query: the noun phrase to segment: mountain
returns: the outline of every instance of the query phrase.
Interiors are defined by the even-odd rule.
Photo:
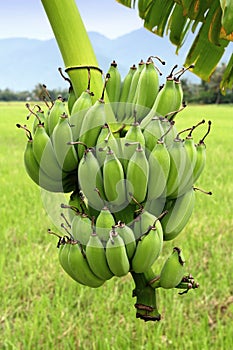
[[[15,91],[30,90],[34,88],[37,83],[45,83],[50,89],[55,88],[68,88],[67,84],[60,76],[58,72],[58,67],[64,68],[63,61],[57,45],[55,39],[43,40],[20,38],[13,38],[9,39],[0,39],[0,89],[8,88]],[[161,38],[155,35],[143,28],[114,39],[109,39],[99,33],[93,32],[89,32],[89,36],[95,51],[100,67],[106,72],[112,60],[116,60],[119,69],[123,78],[132,64],[137,64],[142,57],[145,61],[150,55],[159,56],[166,61],[166,66],[162,66],[160,62],[156,63],[159,68],[166,76],[174,64],[182,65],[189,46],[192,39],[188,37],[188,41],[180,51],[178,56],[175,53],[175,46],[170,43],[167,38]],[[200,80],[194,74],[187,72],[186,78],[192,81],[199,82]]]

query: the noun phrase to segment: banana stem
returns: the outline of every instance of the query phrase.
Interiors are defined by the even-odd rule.
[[[136,299],[135,308],[137,309],[136,313],[136,317],[139,318],[143,319],[145,321],[158,321],[162,318],[161,317],[158,311],[156,301],[156,290],[154,289],[149,285],[148,284],[146,279],[143,273],[136,273],[132,271],[131,274],[134,280],[135,284],[135,288],[133,291],[133,297],[134,297],[138,298]]]
[[[76,97],[78,97],[86,88],[88,80],[88,71],[85,67],[81,70],[79,66],[89,66],[98,67],[98,63],[88,35],[75,2],[75,0],[41,0],[43,6],[48,18],[61,53],[62,57],[73,87]],[[91,69],[91,88],[95,95],[94,100],[100,98],[102,91],[103,84],[101,72],[97,69]],[[78,66],[79,69],[69,69],[69,68]]]

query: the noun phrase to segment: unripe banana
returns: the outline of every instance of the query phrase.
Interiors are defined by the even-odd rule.
[[[176,197],[179,192],[183,177],[184,177],[187,164],[187,155],[186,150],[183,143],[181,139],[177,137],[178,138],[175,138],[172,145],[169,149],[170,159],[170,169],[167,184],[166,192],[166,196],[172,198]]]
[[[154,223],[157,219],[157,217],[146,210],[144,208],[139,215],[135,218],[133,226],[133,229],[136,240],[138,239],[148,231],[149,227],[153,226]]]
[[[104,284],[104,280],[98,277],[92,272],[82,249],[77,241],[71,241],[71,245],[68,257],[68,263],[71,270],[76,279],[81,281],[83,284],[92,288],[97,288]]]
[[[197,156],[196,163],[193,170],[193,183],[197,183],[196,182],[200,176],[204,169],[206,162],[206,146],[204,142],[199,142],[196,146]]]
[[[193,66],[195,65],[190,65],[190,66],[186,68],[181,70],[181,74],[174,78],[174,81],[176,93],[176,99],[174,105],[174,111],[177,111],[181,109],[184,104],[183,99],[183,93],[182,84],[180,80],[181,76],[188,70],[195,67]],[[170,118],[168,119],[171,120],[172,120],[176,114]]]
[[[72,109],[77,99],[73,88],[72,85],[72,83],[69,88],[69,92],[68,97],[67,104],[69,115],[71,115],[72,111]]]
[[[127,169],[127,168],[130,157],[131,158],[135,151],[137,147],[137,143],[140,143],[143,148],[145,147],[145,139],[140,127],[140,124],[135,120],[130,126],[128,130],[125,135],[125,137],[121,138],[122,159],[122,163],[124,168],[125,174]],[[131,147],[126,147],[125,144],[128,143],[132,143]]]
[[[100,166],[96,158],[93,153],[93,150],[89,148],[85,150],[85,154],[79,163],[78,170],[78,179],[80,187],[88,201],[88,204],[95,209],[99,210],[103,207],[103,202],[102,198],[104,198],[103,181]],[[101,197],[100,197],[96,191],[96,187],[100,193]]]
[[[141,124],[141,128],[144,129],[145,127],[150,121],[153,117],[157,116],[161,116],[165,117],[168,113],[175,111],[175,104],[177,95],[176,92],[175,85],[173,77],[173,71],[176,66],[172,69],[172,70],[168,77],[167,77],[165,85],[160,89],[152,106],[150,111],[149,112],[142,121]]]
[[[136,119],[139,121],[145,117],[148,113],[148,112],[152,107],[159,91],[159,80],[158,73],[151,58],[149,58],[146,63],[140,75],[136,91],[136,103],[135,101]]]
[[[109,80],[106,86],[106,90],[110,103],[119,102],[121,89],[121,76],[117,66],[117,64],[114,59],[107,73],[107,74],[111,75],[110,76]]]
[[[114,153],[110,148],[106,153],[106,157],[103,166],[103,177],[104,191],[107,199],[111,204],[115,206],[120,207],[126,203],[126,191],[124,175],[124,171],[120,161],[118,159]]]
[[[91,90],[86,90],[82,92],[82,93],[75,102],[72,109],[70,118],[70,122],[72,134],[72,140],[77,141],[80,135],[80,134],[82,123],[88,110],[88,109],[92,107],[92,92],[89,91]]]
[[[127,120],[130,122],[134,117],[134,113],[131,112],[134,110],[134,105],[133,103],[136,98],[136,92],[139,79],[141,73],[145,65],[145,61],[144,63],[143,60],[141,60],[138,65],[137,69],[133,76],[130,87],[126,105],[125,108],[125,120]]]
[[[145,210],[157,217],[161,215],[164,210],[166,198],[164,197],[160,197],[149,201],[150,200],[146,200],[144,207]]]
[[[58,97],[55,101],[51,109],[50,110],[47,118],[48,122],[48,128],[49,136],[51,136],[55,127],[57,124],[60,118],[63,114],[67,114],[67,113],[64,102],[62,97]]]
[[[62,169],[58,163],[52,143],[50,139],[45,130],[44,126],[40,124],[38,124],[34,137],[33,142],[33,151],[36,159],[41,168],[47,175],[53,179],[58,181],[62,179],[63,175]]]
[[[153,106],[152,109],[160,115],[165,117],[168,113],[177,111],[176,110],[176,101],[177,95],[174,81],[173,77],[169,75],[166,80],[166,82],[162,89],[159,92],[157,96]]]
[[[168,150],[173,146],[174,140],[176,137],[178,133],[178,132],[174,124],[176,123],[173,121],[171,121],[166,118],[162,118],[160,119],[161,123],[161,126],[164,132],[163,136],[163,140],[165,143]]]
[[[197,125],[193,126],[190,132],[186,137],[184,141],[184,146],[186,150],[188,163],[190,165],[186,171],[186,179],[185,177],[182,183],[182,187],[180,189],[180,194],[184,194],[186,192],[190,189],[191,189],[194,183],[193,174],[197,159],[197,148],[194,142],[192,135],[193,130],[199,125],[204,123],[206,121],[204,120],[200,121]]]
[[[91,269],[96,276],[102,279],[107,280],[113,277],[113,273],[111,272],[107,263],[106,255],[105,252],[104,247],[96,232],[93,231],[88,241],[86,249],[86,255],[88,263]]]
[[[168,213],[161,221],[163,232],[164,240],[166,241],[171,240],[178,236],[178,235],[183,229],[186,225],[192,213],[194,207],[195,201],[195,190],[191,189],[183,195],[177,198],[166,203],[165,207],[168,211]]]
[[[142,203],[145,199],[147,193],[147,189],[149,174],[149,165],[145,153],[139,142],[139,144],[134,153],[130,159],[128,164],[126,178],[126,187],[127,195],[131,192],[138,203]]]
[[[104,246],[105,247],[107,240],[108,242],[109,236],[109,232],[114,225],[115,227],[115,220],[112,214],[108,208],[109,207],[104,206],[101,210],[97,218],[96,219],[95,228],[96,226],[96,232],[97,234]]]
[[[68,238],[64,238],[64,236],[59,245],[59,260],[60,264],[65,272],[73,279],[77,282],[81,284],[83,284],[80,279],[78,279],[76,275],[73,272],[69,265],[68,259],[71,246],[70,241]]]
[[[129,272],[130,266],[127,254],[125,245],[123,240],[114,228],[110,231],[110,237],[107,242],[106,247],[106,256],[109,267],[112,272],[115,276],[120,277],[125,275]]]
[[[44,125],[47,134],[48,131],[47,126],[47,117],[46,115],[39,105],[36,105],[31,109],[28,103],[27,102],[26,106],[28,109],[30,113],[29,114],[27,117],[27,121],[29,119],[31,115],[34,115],[35,117],[32,126],[32,132],[34,136],[36,131],[37,130],[37,126],[40,124]],[[34,112],[35,111],[33,111],[36,106],[38,110]]]
[[[163,195],[166,196],[166,186],[170,170],[170,156],[168,151],[163,141],[158,141],[156,145],[150,154],[148,159],[149,167],[149,174],[148,185],[147,200],[151,201],[152,200],[158,198]]]
[[[131,67],[130,67],[129,71],[125,77],[122,84],[120,98],[118,105],[117,112],[117,120],[120,121],[125,121],[126,113],[126,111],[125,110],[128,97],[131,84],[133,76],[136,71],[136,66],[134,65]]]
[[[106,151],[107,147],[111,149],[118,158],[121,156],[121,150],[120,139],[116,139],[113,134],[108,124],[107,123],[102,126],[102,127],[101,131],[98,137],[95,152],[96,150],[96,156],[100,165],[102,166],[106,157]]]
[[[160,254],[162,249],[163,244],[163,240],[161,239],[162,235],[162,230],[161,225],[159,221],[155,221],[148,231],[144,233],[138,241],[135,253],[132,259],[132,269],[137,273],[142,273],[148,270],[156,260]]]
[[[157,141],[161,138],[164,133],[164,131],[162,127],[161,121],[159,117],[153,117],[149,123],[148,123],[143,131],[143,135],[145,139],[146,151],[147,156],[149,156],[149,154],[154,148],[157,143]]]
[[[59,121],[55,127],[53,131],[52,140],[53,145],[58,162],[63,171],[67,172],[71,172],[77,169],[78,163],[78,159],[76,151],[73,145],[71,144],[67,144],[73,141],[72,137],[72,133],[69,121],[67,115],[62,115]]]
[[[166,289],[175,288],[181,281],[184,275],[185,271],[185,261],[183,255],[181,251],[178,247],[174,247],[176,248],[173,248],[173,252],[168,258],[165,262],[161,271],[160,276],[160,285],[161,287]]]
[[[79,242],[82,246],[84,248],[85,248],[89,240],[90,236],[92,232],[92,222],[86,214],[78,214],[80,215],[75,215],[72,221],[71,226],[71,230],[73,238]]]
[[[136,243],[134,234],[132,229],[124,223],[123,222],[119,222],[117,226],[117,231],[120,236],[123,240],[125,245],[128,258],[130,261],[133,256],[135,252],[136,247]]]
[[[100,99],[95,102],[93,106],[89,108],[83,120],[80,132],[79,142],[80,141],[85,144],[90,148],[95,146],[100,132],[103,125],[106,123],[105,104],[104,100]],[[83,146],[79,146],[81,147],[78,147],[78,154],[80,160],[84,152]]]
[[[70,192],[75,189],[72,183],[71,181],[70,183],[69,177],[61,179],[60,181],[57,181],[51,178],[46,174],[44,172],[40,167],[35,157],[33,150],[33,140],[29,139],[26,146],[24,153],[24,163],[26,171],[29,176],[37,185],[46,190],[52,192],[63,192],[65,193]]]
[[[204,140],[209,133],[211,128],[211,121],[209,121],[208,124],[208,129],[206,133],[196,146],[197,152],[197,156],[196,163],[193,170],[193,183],[195,183],[201,174],[204,169],[206,162],[206,146],[204,142]]]

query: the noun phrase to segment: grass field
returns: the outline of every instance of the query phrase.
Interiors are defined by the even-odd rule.
[[[232,349],[233,329],[233,263],[232,245],[233,229],[233,186],[232,182],[233,166],[232,158],[233,110],[232,106],[190,106],[177,116],[177,125],[179,129],[190,126],[204,118],[213,122],[213,128],[206,141],[208,155],[206,169],[197,185],[202,188],[213,192],[213,197],[198,193],[194,213],[188,225],[177,239],[164,245],[163,257],[175,246],[182,247],[187,263],[187,270],[193,274],[200,284],[200,288],[182,296],[178,295],[177,290],[159,291],[159,309],[163,319],[158,323],[144,322],[135,318],[134,300],[132,296],[133,283],[130,277],[112,279],[96,290],[76,284],[62,271],[57,259],[56,239],[47,234],[47,228],[53,226],[43,207],[39,189],[26,175],[23,164],[23,152],[26,140],[24,133],[15,127],[16,122],[25,123],[27,111],[22,103],[0,103],[0,153],[1,175],[0,191],[1,195],[0,286],[0,349],[5,350],[74,350],[132,350],[176,349],[183,350],[228,350]],[[200,136],[206,132],[206,126],[201,126],[199,130]]]

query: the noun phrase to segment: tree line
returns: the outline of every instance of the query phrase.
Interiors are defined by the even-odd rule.
[[[211,78],[209,82],[201,80],[199,84],[190,82],[186,79],[181,80],[184,92],[184,99],[187,103],[204,104],[222,104],[233,103],[233,90],[227,90],[224,96],[220,89],[220,83],[226,67],[224,63],[221,66],[217,67]],[[39,84],[37,84],[32,91],[27,91],[15,92],[7,88],[2,90],[0,88],[0,101],[31,101],[29,100],[36,101],[41,100],[41,96],[42,86]],[[61,90],[57,89],[48,89],[49,93],[53,101],[60,94],[64,99],[68,99],[68,89]]]

